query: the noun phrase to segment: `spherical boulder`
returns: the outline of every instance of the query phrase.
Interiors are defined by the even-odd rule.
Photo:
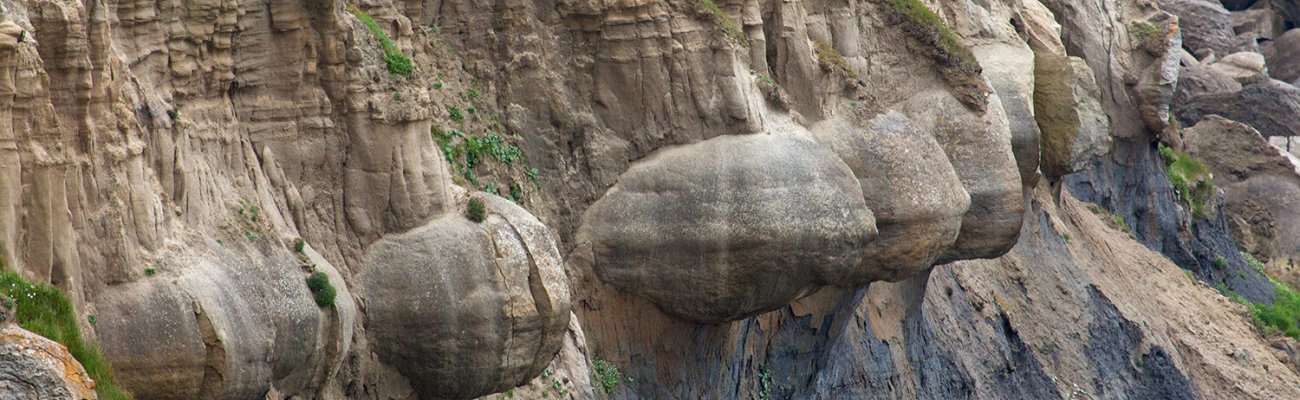
[[[556,242],[545,226],[528,212],[506,200],[480,192],[471,200],[484,203],[481,223],[472,221],[460,213],[451,213],[408,232],[385,237],[369,247],[357,279],[367,315],[366,331],[380,360],[394,367],[409,380],[420,398],[467,399],[502,391],[521,385],[541,373],[561,347],[570,314],[569,291]]]
[[[633,165],[583,216],[577,242],[592,244],[595,272],[602,280],[618,288],[647,298],[670,316],[703,323],[720,323],[774,310],[808,294],[859,266],[868,242],[876,235],[875,221],[853,173],[836,154],[799,127],[788,126],[774,132],[739,136],[723,136],[684,146],[663,149]]]

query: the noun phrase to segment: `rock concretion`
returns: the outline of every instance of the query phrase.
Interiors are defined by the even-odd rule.
[[[1083,60],[1078,58],[1042,54],[1036,60],[1035,109],[1042,135],[1042,173],[1052,181],[1081,168],[1095,158],[1109,152],[1111,139],[1107,117],[1098,100],[1098,90],[1091,71]]]
[[[568,328],[570,313],[569,290],[556,242],[544,225],[517,205],[493,195],[479,193],[472,196],[486,204],[486,218],[478,224],[457,213],[448,214],[411,231],[386,237],[367,249],[365,263],[358,276],[359,290],[366,305],[368,335],[381,361],[394,367],[409,380],[420,398],[467,399],[502,391],[521,385],[541,373],[559,351]]]
[[[579,234],[579,243],[590,242],[594,255],[594,269],[600,278],[618,288],[645,297],[669,314],[692,321],[710,323],[729,321],[779,308],[858,268],[868,242],[876,235],[875,221],[853,172],[832,151],[805,132],[775,131],[741,136],[724,136],[698,143],[663,150],[634,164],[607,193],[587,210]]]
[[[1270,80],[1264,56],[1255,52],[1238,52],[1223,57],[1208,65],[1209,70],[1230,77],[1244,85],[1266,82]]]
[[[98,399],[94,390],[95,383],[63,345],[19,327],[15,317],[14,300],[0,293],[0,399],[83,400]]]
[[[907,278],[933,265],[956,240],[971,201],[956,172],[933,136],[916,125],[901,113],[890,111],[863,123],[840,119],[826,121],[813,128],[814,133],[848,165],[860,182],[867,206],[874,212],[879,236],[868,244],[860,267],[832,280],[834,285],[852,287],[879,280],[897,281]]]

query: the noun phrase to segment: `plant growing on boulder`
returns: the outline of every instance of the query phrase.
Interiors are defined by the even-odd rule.
[[[468,202],[466,215],[467,219],[480,224],[485,219],[486,213],[485,205],[483,201],[477,198],[471,198]]]
[[[306,283],[309,289],[313,294],[315,302],[318,306],[323,308],[333,305],[337,293],[335,287],[330,283],[327,275],[322,272],[315,272],[306,279]]]
[[[594,358],[592,362],[591,374],[593,383],[596,388],[601,390],[607,395],[612,394],[614,390],[622,379],[622,376],[617,367],[599,358]]]

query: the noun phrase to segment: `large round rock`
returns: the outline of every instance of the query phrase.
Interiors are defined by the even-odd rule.
[[[525,210],[499,197],[481,193],[474,196],[487,204],[487,219],[477,224],[454,212],[404,234],[392,235],[373,244],[367,251],[364,267],[358,278],[368,320],[366,326],[372,344],[381,360],[391,365],[409,380],[421,399],[466,399],[502,391],[521,385],[540,373],[560,349],[570,314],[569,293],[556,243],[546,227]]]
[[[907,278],[931,266],[957,239],[970,199],[953,167],[934,137],[898,112],[891,111],[873,118],[868,122],[858,122],[848,119],[832,119],[814,126],[814,134],[845,161],[860,182],[867,205],[873,210],[880,236],[869,243],[861,267],[831,282],[838,286],[855,286],[879,280],[896,281]]]
[[[796,127],[784,127],[777,133],[717,137],[703,142],[659,151],[631,167],[611,189],[585,212],[578,241],[591,243],[594,254],[594,269],[603,280],[623,290],[643,295],[668,314],[692,321],[708,323],[723,322],[773,310],[806,295],[859,264],[868,241],[876,234],[874,220],[852,171],[835,154],[804,131]]]

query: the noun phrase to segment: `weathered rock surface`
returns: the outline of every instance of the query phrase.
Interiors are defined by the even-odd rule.
[[[113,361],[120,385],[138,397],[162,399],[215,398],[246,399],[264,395],[269,386],[288,396],[311,393],[338,368],[350,344],[351,335],[340,331],[349,330],[356,311],[347,286],[330,264],[316,264],[315,269],[326,272],[338,293],[333,304],[323,309],[317,306],[305,282],[307,275],[299,266],[299,261],[284,249],[259,257],[249,257],[238,253],[245,248],[228,249],[211,242],[160,260],[155,277],[115,287],[99,300],[97,330],[104,351]]]
[[[1178,16],[1181,25],[1184,45],[1195,55],[1204,50],[1208,50],[1219,56],[1230,54],[1236,51],[1233,41],[1235,34],[1229,13],[1218,1],[1210,0],[1158,0],[1159,7],[1163,10]]]
[[[1246,125],[1216,116],[1210,116],[1185,131],[1185,149],[1213,172],[1216,184],[1224,190],[1225,213],[1230,216],[1229,226],[1244,249],[1266,261],[1276,260],[1289,265],[1289,260],[1300,259],[1300,178],[1291,162],[1275,151],[1257,131]]]
[[[409,232],[385,237],[367,249],[365,264],[358,277],[360,296],[366,305],[366,327],[380,360],[391,365],[408,378],[421,398],[471,398],[502,391],[524,383],[541,373],[561,348],[570,317],[569,291],[556,243],[544,225],[512,202],[480,192],[471,196],[487,203],[488,217],[481,223],[475,223],[458,214],[449,214]]]
[[[1002,44],[996,44],[977,47],[972,50],[984,69],[984,76],[988,78],[1006,113],[1011,132],[1013,149],[1023,187],[1030,188],[1036,184],[1039,176],[1040,150],[1040,132],[1034,112],[1034,67],[1035,53],[1026,46],[1014,46]]]
[[[77,361],[63,345],[19,327],[16,319],[13,300],[0,293],[0,399],[96,400],[95,383]]]
[[[1275,40],[1262,47],[1262,53],[1271,67],[1271,76],[1276,79],[1288,82],[1296,82],[1300,77],[1300,29],[1292,29],[1281,35]]]
[[[900,111],[923,128],[933,133],[948,157],[970,197],[970,206],[963,218],[961,231],[957,240],[940,259],[939,264],[956,260],[998,257],[1010,249],[1016,241],[1023,216],[1024,202],[1020,176],[1013,152],[1012,139],[1006,116],[996,95],[991,95],[989,109],[982,115],[977,115],[962,107],[958,101],[947,94],[931,91],[917,93],[912,99],[897,105]]]
[[[1091,71],[1083,60],[1076,57],[1065,57],[1041,53],[1036,59],[1035,111],[1042,133],[1042,169],[1045,176],[1051,181],[1059,180],[1062,176],[1080,169],[1093,160],[1107,153],[1110,148],[1109,124],[1098,100],[1099,93]]]
[[[1248,86],[1234,93],[1206,94],[1193,98],[1176,113],[1182,126],[1193,126],[1205,116],[1213,114],[1250,125],[1266,137],[1276,136],[1300,136],[1300,124],[1295,123],[1296,116],[1300,116],[1300,89],[1292,85],[1276,81]]]
[[[1259,53],[1251,52],[1238,52],[1220,58],[1207,66],[1210,71],[1230,77],[1244,85],[1270,82],[1268,69],[1265,63],[1265,57]]]
[[[1226,94],[1236,93],[1243,88],[1242,84],[1231,77],[1200,66],[1187,66],[1182,69],[1177,84],[1177,88],[1172,101],[1176,111],[1192,100],[1203,95]]]
[[[834,153],[806,132],[777,130],[769,133],[721,137],[694,144],[665,150],[637,162],[584,216],[579,241],[591,244],[595,256],[594,269],[601,279],[619,288],[646,297],[665,312],[694,321],[716,323],[738,319],[781,307],[857,270],[868,242],[877,234],[874,219],[852,170]]]
[[[1230,17],[1234,32],[1239,35],[1250,35],[1261,40],[1274,40],[1285,31],[1285,22],[1278,12],[1270,8],[1264,8],[1232,12]]]
[[[865,121],[840,119],[825,121],[813,127],[813,133],[847,164],[859,181],[868,207],[873,211],[879,235],[868,244],[860,267],[830,280],[836,286],[853,287],[880,280],[897,281],[910,277],[933,265],[956,240],[971,201],[958,176],[941,148],[931,134],[921,129],[899,112],[890,111]]]

